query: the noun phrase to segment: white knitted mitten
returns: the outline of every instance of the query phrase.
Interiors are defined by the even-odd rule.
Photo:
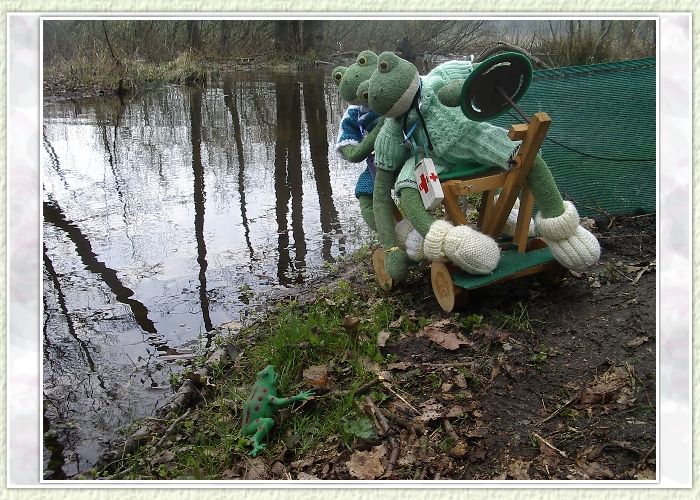
[[[425,260],[424,248],[424,238],[414,228],[407,236],[405,242],[405,250],[409,258],[414,261],[419,262]]]
[[[408,235],[413,229],[412,223],[406,217],[395,224],[395,232],[399,248],[405,251],[405,245],[406,239]]]
[[[564,201],[565,210],[563,214],[557,217],[544,219],[539,212],[535,218],[537,229],[550,248],[555,259],[566,268],[575,271],[580,272],[585,270],[597,262],[600,256],[600,245],[594,235],[579,225],[579,217],[575,206],[570,201]]]
[[[490,274],[496,267],[500,258],[500,249],[497,244],[492,238],[465,225],[453,226],[445,221],[436,221],[431,226],[424,243],[424,252],[427,259],[434,261],[450,261],[468,273],[477,274]]]
[[[514,236],[518,218],[520,202],[519,198],[516,198],[514,205],[506,221],[502,231],[503,234],[510,237]],[[528,237],[535,237],[535,226],[534,222],[531,218],[530,220],[528,232]],[[495,207],[499,195],[494,195],[494,205]]]

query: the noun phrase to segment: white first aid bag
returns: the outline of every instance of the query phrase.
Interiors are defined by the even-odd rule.
[[[444,199],[444,194],[436,171],[432,159],[425,157],[416,166],[414,171],[415,177],[424,206],[426,210],[432,210],[441,204]]]

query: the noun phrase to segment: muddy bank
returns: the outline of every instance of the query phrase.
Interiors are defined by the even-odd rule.
[[[301,347],[309,354],[285,386],[285,396],[313,387],[316,398],[274,415],[276,421],[262,455],[251,459],[247,440],[239,434],[241,407],[247,396],[258,352],[251,346],[279,333],[285,301],[278,300],[253,324],[225,342],[208,368],[194,368],[184,383],[196,397],[134,427],[141,431],[126,453],[122,441],[108,462],[84,477],[119,479],[299,479],[520,480],[653,479],[656,474],[655,451],[656,434],[655,217],[649,216],[596,220],[595,232],[603,249],[601,261],[586,274],[570,274],[557,286],[544,286],[532,277],[486,289],[457,313],[442,313],[431,294],[428,269],[418,269],[405,284],[385,295],[375,286],[368,256],[344,264],[325,278],[293,292],[294,313],[311,323],[319,311],[338,313],[336,335],[356,336],[355,350],[315,359],[315,333],[323,341],[322,333],[311,328]],[[373,343],[381,354],[374,359],[363,354],[363,343]],[[347,395],[343,416],[333,416]],[[336,417],[337,425],[325,426]]]

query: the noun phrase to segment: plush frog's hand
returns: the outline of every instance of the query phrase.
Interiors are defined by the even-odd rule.
[[[314,396],[314,391],[310,390],[306,390],[302,391],[294,397],[296,401],[302,401]]]
[[[365,136],[359,144],[349,144],[341,147],[341,152],[344,158],[351,162],[357,163],[367,158],[374,150],[375,142],[385,119],[381,117],[370,133]]]
[[[550,248],[555,259],[566,268],[578,272],[584,271],[597,262],[600,256],[600,245],[594,235],[579,225],[579,217],[575,207],[570,201],[564,201],[564,213],[556,217],[544,218],[541,212],[536,215],[535,222],[537,229]]]
[[[444,106],[451,107],[456,107],[460,106],[461,91],[465,80],[463,79],[456,80],[453,80],[448,83],[438,91],[438,99]]]

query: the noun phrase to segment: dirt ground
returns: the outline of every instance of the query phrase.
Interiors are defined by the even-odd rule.
[[[366,398],[365,409],[375,422],[377,437],[357,440],[351,449],[333,440],[290,463],[284,452],[267,460],[258,457],[231,469],[231,479],[451,479],[474,480],[513,479],[593,480],[602,479],[655,479],[656,406],[655,221],[654,215],[616,219],[597,219],[594,230],[603,248],[600,262],[587,274],[570,274],[559,285],[542,285],[533,277],[484,289],[473,296],[459,315],[439,313],[434,323],[420,332],[386,340],[384,354],[391,362],[376,369],[384,384],[375,389],[386,396],[381,402]],[[415,314],[439,310],[425,273],[388,293],[386,301],[399,294],[411,294],[415,299]],[[362,272],[346,270],[345,277],[360,286]],[[474,322],[475,314],[484,317],[465,335],[465,322]],[[371,272],[368,261],[358,265]]]

